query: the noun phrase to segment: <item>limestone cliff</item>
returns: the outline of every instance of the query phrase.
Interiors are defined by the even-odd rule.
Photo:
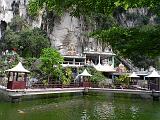
[[[71,15],[67,12],[62,16],[57,16],[53,14],[55,13],[50,13],[49,15],[44,11],[46,10],[42,10],[37,18],[33,20],[31,20],[26,11],[27,7],[28,0],[0,0],[0,37],[2,36],[7,24],[8,24],[15,15],[19,15],[23,17],[29,22],[31,23],[33,27],[40,27],[45,30],[46,30],[51,41],[51,45],[56,48],[59,49],[62,54],[66,54],[67,50],[71,48],[76,50],[75,51],[77,52],[75,53],[80,55],[84,49],[90,47],[90,49],[92,49],[96,50],[99,48],[102,50],[101,44],[96,41],[92,38],[88,38],[86,34],[90,31],[91,31],[88,26],[85,25],[83,17],[77,18],[70,16]]]
[[[92,31],[92,27],[90,27],[90,25],[85,23],[85,19],[82,16],[78,18],[73,17],[67,12],[62,16],[58,16],[54,13],[48,13],[44,10],[40,11],[39,15],[36,19],[32,20],[27,13],[27,8],[28,0],[0,0],[0,37],[2,36],[5,29],[7,25],[15,15],[19,15],[25,18],[27,21],[31,23],[33,27],[40,27],[46,31],[51,41],[52,46],[57,48],[61,53],[65,55],[66,54],[68,49],[74,49],[76,52],[76,54],[81,54],[83,50],[87,50],[86,48],[97,51],[98,50],[103,51],[101,50],[106,50],[105,48],[107,47],[107,51],[109,49],[107,45],[102,46],[102,44],[92,38],[87,37],[87,33],[91,31]],[[146,8],[143,8],[139,9],[131,9],[127,11],[119,10],[121,9],[115,10],[114,15],[118,22],[122,25],[126,27],[132,27],[141,24],[154,23],[156,18],[156,16],[152,15]]]

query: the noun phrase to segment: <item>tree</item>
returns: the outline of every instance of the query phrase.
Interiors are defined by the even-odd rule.
[[[31,29],[27,28],[17,32],[16,32],[10,29],[8,29],[5,31],[5,35],[3,41],[1,43],[1,49],[4,50],[8,49],[11,50],[14,48],[18,49],[17,50],[17,53],[22,57],[34,57],[38,58],[40,55],[42,49],[45,48],[49,47],[50,45],[49,39],[45,33],[45,32],[38,28]]]
[[[33,28],[35,29],[25,29],[19,32],[20,40],[18,44],[19,44],[19,48],[17,48],[21,51],[19,52],[21,56],[26,57],[37,57],[37,59],[40,55],[42,49],[45,48],[49,47],[50,45],[49,39],[45,33],[45,32],[38,28]]]
[[[14,48],[18,48],[19,46],[18,47],[18,43],[20,40],[20,36],[10,29],[8,29],[5,31],[5,35],[2,42],[1,43],[1,49],[4,50],[9,49],[10,50]]]
[[[102,74],[103,73],[96,70],[96,69],[91,67],[91,68],[86,69],[90,72],[88,73],[92,73],[92,75],[90,79],[93,83],[97,84],[102,81],[105,81],[106,77]]]
[[[41,9],[45,7],[49,10],[51,11],[55,11],[58,13],[62,13],[62,12],[67,10],[71,11],[71,14],[75,16],[84,15],[90,15],[96,13],[101,13],[106,15],[114,13],[112,12],[120,7],[126,10],[130,8],[145,7],[147,7],[155,11],[159,10],[159,6],[160,4],[158,1],[152,0],[138,0],[134,1],[130,0],[30,0],[29,3],[29,8],[30,14],[34,15],[38,14],[38,13]]]
[[[123,74],[125,75],[121,75],[115,79],[115,83],[117,84],[121,84],[125,86],[127,85],[128,87],[130,80],[127,74]]]
[[[32,28],[23,18],[19,16],[15,16],[9,24],[9,25],[6,31],[5,31],[3,39],[1,43],[0,48],[3,50],[9,49],[10,50],[14,48],[16,48],[18,53],[21,57],[39,57],[42,49],[45,48],[50,47],[50,43],[49,39],[44,31],[39,28]]]
[[[58,51],[52,48],[44,48],[42,51],[42,53],[40,57],[41,63],[40,68],[43,75],[47,76],[48,83],[50,79],[50,78],[54,76],[54,77],[58,79],[60,75],[63,75],[61,63],[63,62],[63,58]],[[44,79],[46,79],[45,76]]]
[[[10,29],[16,32],[18,32],[25,28],[29,28],[30,26],[29,25],[25,20],[25,19],[19,16],[14,16],[9,24]]]
[[[160,48],[160,41],[159,43],[160,36],[159,38],[160,34],[159,35],[160,26],[158,25],[148,25],[144,26],[131,28],[115,27],[114,27],[107,30],[104,30],[99,33],[93,33],[92,35],[96,38],[106,42],[109,42],[113,49],[117,54],[118,55],[125,56],[123,57],[128,58],[132,60],[135,66],[142,68],[149,68],[147,67],[151,65],[155,65],[154,63],[154,59],[158,56],[159,56],[160,51],[159,46]]]
[[[65,85],[69,85],[70,83],[73,79],[72,75],[72,71],[71,68],[64,68],[63,67],[64,71],[62,75],[62,84]]]
[[[138,0],[134,1],[130,0],[31,0],[29,3],[29,10],[32,15],[34,15],[38,14],[39,10],[43,9],[44,8],[50,11],[53,11],[62,14],[63,12],[68,10],[73,16],[84,16],[97,23],[96,24],[96,25],[94,33],[92,35],[99,40],[103,42],[111,45],[118,55],[121,55],[132,60],[136,66],[140,67],[144,67],[146,68],[150,65],[154,65],[154,58],[159,55],[159,44],[158,37],[155,35],[159,35],[159,33],[157,33],[158,29],[155,25],[154,27],[151,26],[147,28],[147,31],[144,31],[146,26],[143,27],[141,25],[140,27],[128,28],[121,27],[119,24],[115,24],[114,20],[110,21],[109,24],[104,24],[102,23],[106,23],[102,21],[106,21],[109,15],[109,18],[113,18],[116,11],[120,13],[124,12],[130,8],[143,8],[141,7],[147,8],[155,14],[159,15],[159,10],[160,2],[159,2],[155,0]],[[143,26],[144,25],[147,24],[145,18],[143,18],[144,22]],[[99,18],[105,18],[104,20]],[[146,16],[142,16],[140,17],[144,17]],[[142,31],[141,26],[143,29]]]

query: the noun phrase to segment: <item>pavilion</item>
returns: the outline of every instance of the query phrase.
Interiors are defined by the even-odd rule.
[[[139,76],[134,72],[127,77],[131,78],[132,85],[133,83],[134,85],[137,84],[137,78],[140,78],[140,76]]]
[[[83,77],[83,82],[82,80],[83,86],[84,87],[90,87],[91,85],[89,79],[88,81],[88,77],[89,77],[93,76],[89,73],[87,73],[89,72],[85,69],[82,73],[76,76],[76,80],[78,77]]]
[[[152,73],[145,77],[149,78],[148,83],[148,88],[151,90],[158,90],[159,92],[160,88],[160,79],[159,81],[160,76],[156,70],[154,70],[151,72]]]
[[[30,71],[27,70],[23,67],[21,62],[19,62],[16,66],[10,69],[6,70],[7,73],[8,71],[8,78],[7,89],[25,89],[27,88],[26,84],[27,80],[27,75]]]

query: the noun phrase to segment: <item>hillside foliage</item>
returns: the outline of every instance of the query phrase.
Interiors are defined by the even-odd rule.
[[[84,16],[91,21],[95,21],[90,24],[96,23],[96,28],[94,28],[94,31],[89,35],[92,37],[96,38],[104,43],[110,44],[113,48],[114,52],[118,55],[120,55],[133,61],[134,65],[139,67],[142,68],[146,68],[151,65],[155,67],[155,59],[160,55],[159,52],[159,47],[160,43],[159,38],[159,25],[150,25],[150,23],[146,22],[149,19],[145,16],[137,16],[138,19],[142,19],[143,23],[142,23],[138,26],[133,27],[131,28],[127,28],[117,22],[113,15],[116,13],[121,13],[131,8],[148,8],[152,14],[159,15],[159,8],[160,2],[153,0],[134,0],[136,1],[128,0],[31,0],[29,3],[29,11],[31,15],[38,15],[39,11],[43,9],[44,8],[48,10],[49,11],[55,12],[61,15],[65,11],[69,11],[72,16],[77,16],[75,17]],[[134,16],[129,15],[132,17]],[[136,17],[135,14],[134,17]]]

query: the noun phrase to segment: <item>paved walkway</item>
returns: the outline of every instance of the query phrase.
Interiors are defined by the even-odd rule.
[[[94,92],[102,92],[115,93],[123,93],[136,94],[147,94],[151,95],[152,93],[152,91],[150,90],[141,90],[127,89],[117,89],[103,88],[89,88],[89,91]],[[156,91],[156,93],[160,93],[160,91]]]
[[[14,96],[20,96],[35,95],[41,95],[48,94],[63,93],[72,93],[76,92],[74,93],[79,92],[84,92],[84,88],[45,88],[47,89],[43,88],[45,89],[28,89],[18,90],[14,90],[6,89],[6,91],[7,91],[9,96],[13,97]]]
[[[121,93],[136,94],[140,94],[151,95],[151,97],[154,93],[155,94],[159,96],[160,96],[160,91],[153,91],[155,92],[148,90],[141,90],[125,89],[117,89],[101,88],[86,88],[82,87],[78,88],[48,88],[44,89],[46,88],[40,89],[20,89],[14,90],[6,89],[6,87],[0,86],[0,92],[1,92],[8,95],[8,96],[13,97],[19,96],[19,97],[23,96],[32,95],[39,95],[48,94],[65,93],[72,93],[76,92],[74,93],[81,92],[98,92],[115,93]]]

